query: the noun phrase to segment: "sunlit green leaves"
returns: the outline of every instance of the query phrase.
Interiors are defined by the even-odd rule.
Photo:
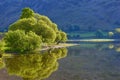
[[[34,26],[36,23],[36,19],[34,18],[25,18],[21,19],[17,21],[9,26],[9,30],[15,30],[19,29],[20,30],[24,30],[25,32],[32,31],[33,31]]]
[[[42,37],[42,41],[44,42],[51,43],[55,41],[56,35],[56,34],[53,29],[52,29],[48,26],[45,24],[38,24],[40,25],[36,25],[36,27],[34,29],[36,33],[37,34]]]
[[[67,36],[65,32],[62,31],[58,31],[57,34],[55,41],[55,42],[59,43],[60,42],[65,42],[67,40]]]
[[[4,40],[0,40],[0,54],[4,51],[5,45],[5,44]]]
[[[24,8],[22,12],[22,18],[17,21],[11,25],[10,24],[9,30],[18,30],[16,29],[24,30],[26,32],[32,31],[38,35],[42,37],[42,41],[45,43],[52,43],[58,41],[63,41],[63,42],[67,40],[67,37],[65,32],[64,34],[61,30],[60,33],[60,35],[58,35],[59,30],[58,29],[57,25],[54,23],[46,16],[35,13],[29,8]],[[62,38],[57,38],[60,37]]]
[[[25,35],[25,31],[19,30],[15,30],[17,31],[10,31],[7,33],[6,34],[4,38],[5,42],[6,42],[6,46],[9,47],[10,47],[11,50],[21,52],[33,50],[39,47],[40,47],[41,40],[40,36],[36,35],[35,33],[31,31],[26,34]]]
[[[24,8],[22,11],[22,13],[20,17],[21,19],[24,18],[30,18],[34,16],[34,11],[29,8]]]
[[[65,42],[67,39],[66,33],[62,31],[58,30],[58,28],[56,24],[54,23],[46,16],[35,13],[34,12],[34,11],[29,8],[24,8],[22,11],[21,18],[9,26],[9,30],[6,34],[4,39],[6,43],[6,46],[10,48],[12,50],[18,52],[22,52],[26,51],[35,50],[36,48],[40,48],[41,41],[43,43],[51,44],[52,43],[56,43]]]

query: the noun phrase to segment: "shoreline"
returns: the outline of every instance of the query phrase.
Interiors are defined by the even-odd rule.
[[[42,46],[45,48],[41,48],[40,51],[52,49],[61,48],[74,46],[81,45],[79,44],[73,44],[65,43],[61,43],[57,45],[46,46]]]
[[[77,40],[69,40],[66,42],[109,42],[120,41],[120,39],[77,39],[79,40],[75,39]]]

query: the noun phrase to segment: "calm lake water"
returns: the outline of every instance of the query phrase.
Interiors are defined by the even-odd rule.
[[[83,43],[81,44],[80,42],[80,45],[71,47],[65,48],[49,51],[43,51],[41,55],[39,54],[21,55],[19,57],[19,55],[7,58],[3,58],[3,61],[6,66],[1,69],[0,72],[0,80],[23,80],[21,77],[29,77],[23,79],[26,80],[41,80],[40,77],[45,78],[47,79],[41,79],[44,80],[120,80],[120,44],[118,43],[86,43],[88,44]],[[31,79],[32,77],[36,77],[34,76],[38,77],[35,79]],[[46,55],[50,55],[48,56],[46,58]],[[48,78],[45,77],[47,76]]]

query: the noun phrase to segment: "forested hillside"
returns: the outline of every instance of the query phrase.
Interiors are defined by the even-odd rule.
[[[120,1],[118,0],[0,0],[0,31],[2,31],[7,30],[8,26],[9,25],[14,22],[18,19],[20,15],[20,11],[25,7],[29,7],[34,10],[34,11],[47,16],[50,17],[51,20],[59,25],[59,28],[65,31],[74,31],[78,30],[99,29],[109,29],[111,30],[115,28],[120,26]]]

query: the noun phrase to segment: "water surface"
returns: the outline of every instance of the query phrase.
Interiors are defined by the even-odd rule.
[[[54,60],[58,65],[56,69],[54,69],[52,68],[51,74],[42,80],[120,80],[120,44],[118,43],[84,43],[80,43],[80,45],[71,47],[69,47],[66,49],[58,50],[60,49],[55,50],[42,52],[42,54],[47,54],[51,55],[45,59],[44,57],[44,59],[47,64],[54,64]],[[25,64],[34,65],[40,66],[37,64],[35,64],[37,59],[37,57],[34,57],[32,61],[26,56],[25,60],[29,60],[28,62],[31,62],[31,64],[29,63],[22,63],[22,61],[18,61],[18,60],[23,59],[21,60],[25,61],[24,58],[18,57],[14,58],[4,59],[6,66],[0,70],[0,80],[35,80],[35,79],[26,78],[22,78],[25,77],[21,74],[14,74],[20,72],[14,71],[16,70],[14,69],[19,70],[20,67],[19,67],[16,65],[15,65],[14,61],[16,60],[20,63],[16,63],[19,64],[22,66],[26,66],[21,69],[21,73],[25,71],[26,70],[26,72],[30,70],[28,70],[26,69],[35,70],[32,68],[35,68],[36,72],[36,73],[40,71],[41,68],[37,68],[40,70],[37,70],[35,66],[31,67]],[[45,72],[49,67],[45,67],[47,68],[42,68],[43,72],[37,74],[41,74]],[[29,77],[28,74],[24,73],[28,77]],[[53,56],[57,58],[53,59]],[[11,63],[14,64],[11,66],[10,62]],[[37,78],[36,80],[37,80],[41,80]],[[46,59],[48,59],[47,63],[46,60]],[[49,65],[47,66],[51,66],[53,65]],[[25,67],[27,68],[24,70]],[[35,63],[32,63],[33,61]],[[13,73],[12,74],[12,75],[9,74]],[[9,72],[12,71],[14,72]],[[30,55],[29,57],[31,57]],[[34,60],[35,58],[35,62]],[[41,64],[40,62],[39,64]],[[50,53],[52,54],[49,54]],[[13,63],[12,62],[13,60]],[[24,64],[26,65],[23,65]],[[14,70],[11,70],[12,69]],[[39,76],[40,78],[40,75]]]
[[[50,76],[47,80],[120,80],[120,47],[119,43],[91,43],[85,44],[85,43],[83,44],[78,45],[80,46],[69,47],[68,50],[68,56],[66,58],[62,59],[58,62],[60,62],[59,70],[58,70]]]

